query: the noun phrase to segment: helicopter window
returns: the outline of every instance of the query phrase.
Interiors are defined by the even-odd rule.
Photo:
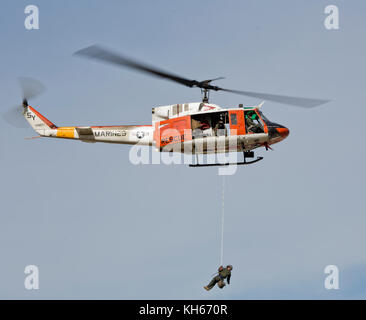
[[[266,124],[271,123],[269,119],[268,119],[259,109],[258,112],[260,116],[262,119]]]
[[[264,132],[263,125],[262,121],[254,110],[250,110],[245,112],[245,120],[246,132],[249,133],[262,133]]]
[[[231,114],[230,116],[231,124],[233,125],[237,125],[237,115],[235,114]]]

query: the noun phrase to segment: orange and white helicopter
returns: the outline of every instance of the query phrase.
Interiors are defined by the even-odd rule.
[[[211,85],[211,82],[222,78],[201,81],[191,80],[172,74],[125,57],[97,45],[93,45],[75,53],[76,55],[98,60],[119,66],[125,67],[179,83],[186,86],[201,88],[202,102],[177,104],[166,106],[160,106],[152,109],[152,125],[83,126],[58,127],[32,107],[28,105],[28,100],[43,91],[44,87],[38,81],[27,78],[21,78],[21,84],[23,91],[23,105],[9,111],[4,115],[5,120],[17,126],[18,121],[14,119],[14,113],[23,115],[34,130],[42,137],[74,139],[89,143],[100,142],[121,144],[154,146],[159,152],[179,152],[193,154],[202,154],[236,152],[243,152],[244,161],[234,164],[251,164],[264,158],[262,157],[247,162],[247,158],[254,158],[253,150],[259,147],[264,147],[268,150],[272,144],[280,142],[289,135],[289,129],[282,125],[272,122],[264,116],[261,110],[262,103],[257,106],[244,107],[240,104],[237,108],[223,108],[209,102],[209,90],[229,92],[276,102],[304,107],[314,107],[325,103],[330,100],[303,98],[261,93],[226,89]],[[189,166],[228,165],[232,163],[198,164],[198,157],[196,163]]]

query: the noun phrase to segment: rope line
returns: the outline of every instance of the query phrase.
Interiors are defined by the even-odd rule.
[[[224,246],[224,230],[225,204],[225,175],[223,175],[222,185],[222,203],[221,222],[221,244],[220,265],[223,265]]]

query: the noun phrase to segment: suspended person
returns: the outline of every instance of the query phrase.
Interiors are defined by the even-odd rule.
[[[224,279],[225,280],[226,278],[227,284],[230,284],[231,272],[233,268],[232,265],[227,265],[226,269],[222,267],[224,266],[220,266],[218,270],[218,275],[215,276],[208,285],[203,288],[207,290],[207,291],[212,289],[215,285],[217,283],[220,289],[221,288],[222,289],[225,285]]]

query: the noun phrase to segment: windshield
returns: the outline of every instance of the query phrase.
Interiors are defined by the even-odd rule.
[[[266,124],[271,123],[269,119],[265,116],[264,115],[259,109],[257,111],[260,116]]]
[[[256,112],[256,110],[247,110],[249,111],[245,111],[245,121],[246,133],[263,133],[264,131],[263,123],[261,119]]]

